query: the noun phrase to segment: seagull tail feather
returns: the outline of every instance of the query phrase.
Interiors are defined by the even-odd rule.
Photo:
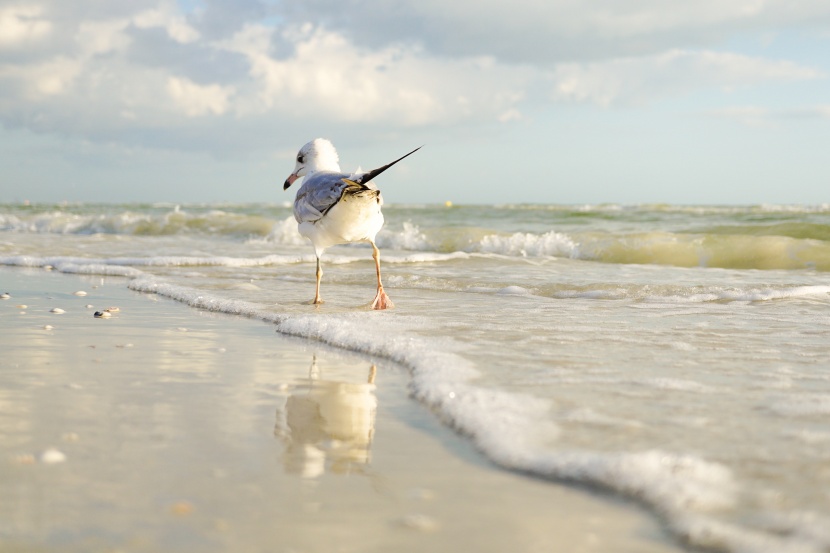
[[[422,148],[424,146],[421,146],[394,161],[379,168],[369,171],[359,177],[354,181],[360,184],[365,184],[373,179],[389,168]]]

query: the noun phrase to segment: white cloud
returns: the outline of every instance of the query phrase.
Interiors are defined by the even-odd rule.
[[[0,64],[0,84],[5,80],[15,83],[21,92],[20,100],[40,103],[47,97],[59,95],[67,93],[72,84],[78,76],[81,70],[81,64],[75,60],[61,56],[42,63],[9,66]]]
[[[230,96],[234,93],[234,88],[214,85],[201,86],[192,82],[185,78],[170,76],[167,81],[167,90],[171,97],[188,117],[196,117],[209,114],[222,115],[227,111]]]
[[[822,76],[821,71],[786,61],[776,61],[726,52],[671,50],[661,54],[641,57],[616,59],[604,62],[558,64],[552,73],[553,88],[552,97],[558,101],[590,102],[605,107],[616,104],[627,105],[640,105],[666,97],[685,93],[702,88],[719,88],[724,90],[771,81],[814,79]]]
[[[42,9],[37,6],[20,5],[0,8],[0,47],[13,47],[23,45],[29,42],[38,40],[48,35],[52,29],[52,23],[42,18]]]
[[[116,19],[112,20],[92,21],[84,21],[80,23],[75,37],[75,41],[79,48],[81,57],[88,57],[118,50],[122,51],[129,45],[130,40],[125,31],[130,21],[126,19]]]
[[[361,29],[352,35],[358,44],[376,46],[404,41],[420,44],[437,55],[466,56],[488,55],[504,61],[516,62],[551,63],[608,59],[614,57],[656,54],[674,48],[718,48],[734,33],[756,33],[788,27],[809,26],[830,17],[830,3],[820,0],[807,0],[795,3],[788,0],[700,0],[689,2],[596,0],[579,2],[574,0],[465,0],[422,0],[395,4],[392,10],[386,0],[285,0],[284,13],[296,23],[315,21],[334,29]]]
[[[163,28],[171,39],[184,44],[191,43],[197,41],[200,36],[199,32],[187,23],[183,17],[171,13],[167,10],[157,9],[153,9],[139,13],[133,17],[132,21],[135,26],[140,29],[153,28]]]
[[[295,54],[287,59],[272,56],[272,29],[252,24],[218,46],[245,55],[250,65],[251,93],[239,106],[240,113],[260,112],[272,110],[289,115],[371,124],[390,123],[406,126],[449,123],[478,118],[495,118],[518,101],[531,75],[531,71],[499,65],[485,59],[436,59],[425,55],[419,48],[395,46],[374,50],[361,49],[350,43],[344,35],[307,25],[298,30],[287,31],[283,38],[294,42]]]

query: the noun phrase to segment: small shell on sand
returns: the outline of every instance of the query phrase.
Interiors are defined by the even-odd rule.
[[[171,505],[170,509],[173,514],[180,516],[184,516],[188,515],[192,513],[194,508],[192,504],[186,501],[179,501],[172,505]]]
[[[80,297],[86,296],[88,292],[80,290],[75,292],[74,291],[74,295]]]
[[[66,455],[62,452],[54,448],[49,448],[43,452],[40,456],[40,462],[47,464],[54,464],[61,463],[66,461]]]
[[[178,327],[177,330],[181,332],[188,332],[188,329],[185,327]]]
[[[11,298],[11,295],[7,293],[0,293],[0,299],[7,299]]]
[[[110,312],[106,311],[100,312],[102,311],[97,311],[93,314],[95,318],[109,318],[112,316]]]
[[[54,314],[64,314],[65,312],[66,311],[62,309],[57,307],[50,310],[50,312]]]
[[[24,304],[19,304],[21,305],[17,305],[16,308],[21,309],[27,309],[28,307],[28,305]]]
[[[53,270],[55,268],[51,265],[47,265],[49,264],[43,266],[43,269],[49,271]]]
[[[104,310],[111,313],[116,313],[120,311],[120,308],[116,306],[112,306],[107,308]]]
[[[43,328],[45,330],[52,330],[54,327],[51,325],[44,325]]]
[[[90,309],[92,309],[94,306],[91,304],[87,304],[86,303],[85,308]]]
[[[431,532],[436,530],[439,525],[436,520],[428,516],[421,514],[414,513],[405,516],[399,519],[398,522],[403,527],[422,532]]]
[[[435,493],[432,490],[424,488],[415,488],[408,490],[406,495],[411,499],[425,501],[433,499],[435,497]]]

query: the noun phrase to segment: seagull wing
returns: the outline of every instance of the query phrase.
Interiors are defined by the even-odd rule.
[[[294,205],[294,216],[299,223],[308,222],[314,222],[322,218],[342,197],[345,190],[350,184],[342,179],[349,178],[349,174],[334,172],[318,172],[306,178],[297,194]]]

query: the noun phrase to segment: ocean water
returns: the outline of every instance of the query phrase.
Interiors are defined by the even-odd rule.
[[[276,331],[390,359],[410,369],[410,394],[499,466],[551,480],[572,482],[633,499],[645,505],[680,542],[716,551],[817,552],[830,550],[830,206],[589,206],[385,206],[386,226],[378,237],[385,285],[397,308],[382,312],[370,311],[375,279],[371,250],[365,245],[334,247],[323,258],[322,306],[312,306],[315,267],[312,248],[298,235],[289,205],[6,205],[0,205],[0,264],[121,278],[129,288],[168,296],[200,310],[220,311],[273,322]]]

